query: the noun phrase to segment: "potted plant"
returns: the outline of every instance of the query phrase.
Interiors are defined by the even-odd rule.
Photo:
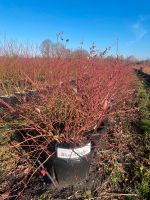
[[[96,134],[97,140],[100,135],[98,132],[104,120],[113,115],[125,113],[133,110],[131,109],[127,110],[125,105],[131,101],[134,93],[134,89],[133,85],[134,79],[131,68],[125,67],[125,63],[108,63],[99,59],[92,59],[90,62],[87,58],[82,60],[82,65],[78,65],[75,72],[71,73],[72,68],[67,66],[61,69],[59,68],[60,72],[56,78],[58,84],[50,90],[44,93],[39,93],[40,98],[35,98],[28,102],[12,107],[7,103],[0,99],[0,103],[5,106],[14,113],[17,118],[20,118],[26,121],[25,132],[19,131],[23,139],[17,145],[23,147],[27,146],[30,153],[30,158],[34,157],[34,162],[39,164],[38,169],[44,168],[42,172],[43,176],[48,175],[53,182],[55,178],[58,183],[64,185],[74,181],[78,182],[87,177],[90,163],[92,148],[91,142]],[[65,72],[69,72],[67,77],[62,75],[64,71],[65,68]],[[46,80],[42,87],[45,88],[45,87]],[[73,84],[68,80],[73,80]]]

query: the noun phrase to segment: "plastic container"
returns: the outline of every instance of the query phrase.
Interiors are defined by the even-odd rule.
[[[73,148],[74,147],[67,144],[60,144],[56,146],[56,154],[47,164],[47,169],[54,179],[56,179],[59,185],[62,186],[70,185],[81,182],[87,178],[89,173],[90,164],[91,156],[91,143],[89,143],[81,147],[77,147]],[[52,175],[52,170],[55,173],[53,174]]]

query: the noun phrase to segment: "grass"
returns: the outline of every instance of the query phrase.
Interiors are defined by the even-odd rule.
[[[28,173],[28,170],[30,166],[26,161],[24,158],[20,157],[20,152],[17,151],[19,150],[15,150],[12,145],[15,145],[16,141],[14,139],[13,135],[13,131],[11,131],[10,126],[11,123],[1,123],[0,126],[0,133],[1,131],[0,140],[0,178],[1,176],[0,183],[0,193],[2,200],[5,196],[7,200],[7,198],[10,194],[10,191],[20,183],[16,183],[16,177],[19,181],[20,180]]]
[[[137,187],[140,193],[143,197],[143,198],[148,199],[150,196],[150,176],[149,161],[148,161],[150,158],[150,94],[146,92],[146,90],[148,87],[149,86],[142,84],[139,91],[140,99],[139,98],[140,111],[141,113],[143,118],[139,121],[139,129],[141,132],[141,137],[143,140],[143,145],[140,146],[141,151],[143,154],[143,155],[147,160],[147,162],[146,162],[140,166],[137,172],[137,176],[141,177],[141,182],[136,184],[138,185]],[[142,105],[143,103],[144,107]]]

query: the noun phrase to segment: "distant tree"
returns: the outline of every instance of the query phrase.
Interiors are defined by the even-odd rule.
[[[40,49],[42,56],[47,57],[64,57],[70,52],[69,49],[65,48],[65,47],[62,43],[58,42],[55,43],[48,39],[47,39],[43,41],[40,46]]]
[[[128,56],[127,59],[129,61],[134,63],[138,61],[138,60],[135,56],[131,55],[132,56]]]
[[[46,39],[41,43],[40,48],[40,49],[42,56],[47,57],[51,57],[52,55],[53,48],[53,44],[51,40],[47,39]]]
[[[62,43],[58,42],[56,43],[54,43],[53,46],[53,55],[57,57],[65,56],[64,55],[66,49]]]

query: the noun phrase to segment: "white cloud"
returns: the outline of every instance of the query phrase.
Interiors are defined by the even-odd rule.
[[[150,17],[150,16],[141,16],[132,26],[132,30],[135,36],[135,40],[134,40],[130,42],[133,43],[142,39],[148,32],[148,31],[144,25],[144,22],[148,20]]]

